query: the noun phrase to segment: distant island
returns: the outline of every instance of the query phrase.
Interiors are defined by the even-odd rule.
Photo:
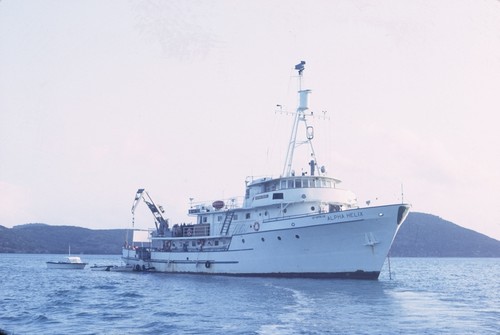
[[[500,257],[500,241],[489,237],[485,235],[460,226],[434,215],[415,212],[411,212],[398,233],[389,254],[394,257]]]
[[[390,252],[390,257],[500,257],[500,241],[462,227],[433,215],[415,212],[411,212],[401,228]],[[0,226],[0,253],[33,253],[64,254],[68,252],[68,246],[71,245],[71,253],[76,254],[120,254],[127,235],[127,229],[116,229],[96,230],[71,226],[53,226],[41,223],[30,223],[8,228]]]
[[[54,226],[38,223],[30,223],[16,226],[10,229],[0,226],[0,253],[4,253],[67,254],[70,245],[72,254],[121,254],[121,248],[124,243],[126,235],[126,229],[95,230],[72,226]]]

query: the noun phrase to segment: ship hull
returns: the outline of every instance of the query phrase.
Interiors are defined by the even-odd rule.
[[[135,250],[124,248],[122,256],[125,262],[138,268],[153,268],[158,272],[243,276],[285,277],[377,279],[400,225],[404,220],[408,211],[409,205],[388,205],[330,213],[278,219],[264,222],[258,231],[232,235],[227,250],[170,251],[150,249],[146,258]]]
[[[47,268],[50,269],[81,269],[79,270],[84,269],[87,264],[88,263],[73,263],[53,262],[47,262]]]

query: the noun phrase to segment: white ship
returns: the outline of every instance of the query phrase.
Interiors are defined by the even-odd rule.
[[[71,257],[67,257],[62,261],[50,261],[46,262],[47,266],[47,268],[52,269],[84,269],[85,267],[88,263],[85,263],[81,261],[80,257],[72,256]]]
[[[306,120],[313,116],[308,107],[308,96],[311,91],[300,88],[305,61],[294,67],[298,71],[299,89],[299,105],[296,111],[283,172],[279,178],[247,178],[244,198],[241,203],[235,198],[191,205],[187,214],[196,218],[196,224],[177,224],[171,227],[162,215],[163,209],[155,204],[145,189],[138,189],[132,208],[132,214],[142,199],[154,214],[156,228],[141,238],[136,237],[144,232],[134,231],[134,242],[125,244],[121,255],[127,265],[137,270],[151,270],[169,273],[185,273],[219,275],[332,278],[377,279],[399,228],[409,212],[409,204],[396,204],[368,207],[360,207],[353,192],[338,187],[340,180],[326,176],[325,168],[319,166],[312,146],[313,130]],[[309,155],[304,162],[307,172],[296,175],[292,168],[295,149],[300,145],[308,145]],[[299,126],[303,126],[305,132],[303,140],[299,135]]]
[[[47,266],[47,268],[52,269],[84,269],[85,267],[88,263],[86,263],[82,262],[81,258],[77,256],[71,256],[71,248],[69,245],[68,250],[68,256],[63,259],[65,260],[57,261],[48,261],[46,262]]]

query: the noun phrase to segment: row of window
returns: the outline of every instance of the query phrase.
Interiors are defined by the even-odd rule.
[[[281,236],[277,236],[277,240],[280,240],[281,242],[282,238]],[[301,237],[299,235],[295,235],[295,238],[298,239]],[[261,239],[262,242],[265,242],[265,238],[263,236]],[[242,243],[245,243],[245,239],[242,239]]]
[[[277,190],[279,185],[279,189],[304,188],[330,188],[334,187],[334,183],[332,180],[323,178],[298,178],[296,179],[292,179],[277,181],[273,181],[265,184],[264,188],[264,192],[271,192]]]
[[[221,222],[225,219],[223,215],[218,215],[217,218],[217,222]],[[236,222],[239,218],[238,214],[234,213],[232,220]],[[208,216],[203,216],[202,219],[202,223],[208,223]],[[336,210],[330,210],[330,212],[334,211],[338,211],[340,210],[340,206],[334,205],[330,205],[330,207],[334,206]],[[245,213],[245,219],[250,219],[251,217],[251,213]],[[315,205],[310,207],[311,211],[314,212],[316,209]],[[287,213],[287,208],[283,209],[283,213]],[[268,213],[266,210],[264,213],[265,217],[266,215],[267,217]],[[281,194],[282,196],[282,193],[274,193],[277,194]]]
[[[221,222],[223,221],[225,216],[221,215],[218,215],[217,218],[217,222]],[[239,219],[239,215],[235,213],[233,216],[232,220],[235,221],[236,221]],[[207,223],[208,221],[208,216],[203,216],[202,219],[202,223]],[[251,213],[245,213],[245,219],[250,219],[251,217]],[[264,215],[267,216],[268,214],[267,210],[266,212],[265,210]]]

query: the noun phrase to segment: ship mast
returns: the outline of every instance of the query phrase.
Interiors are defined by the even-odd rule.
[[[299,104],[296,111],[291,133],[284,167],[282,175],[284,177],[289,177],[293,175],[292,166],[293,159],[295,148],[302,144],[307,143],[309,144],[311,151],[311,160],[309,163],[311,167],[311,175],[314,175],[314,172],[317,168],[317,164],[315,155],[311,140],[313,137],[313,130],[312,126],[307,126],[306,117],[305,113],[308,109],[308,95],[312,91],[308,89],[302,90],[302,78],[304,69],[305,61],[302,61],[294,67],[298,72],[298,80],[299,88],[298,92],[299,96]],[[304,122],[306,131],[306,140],[297,142],[297,132],[300,121]]]

